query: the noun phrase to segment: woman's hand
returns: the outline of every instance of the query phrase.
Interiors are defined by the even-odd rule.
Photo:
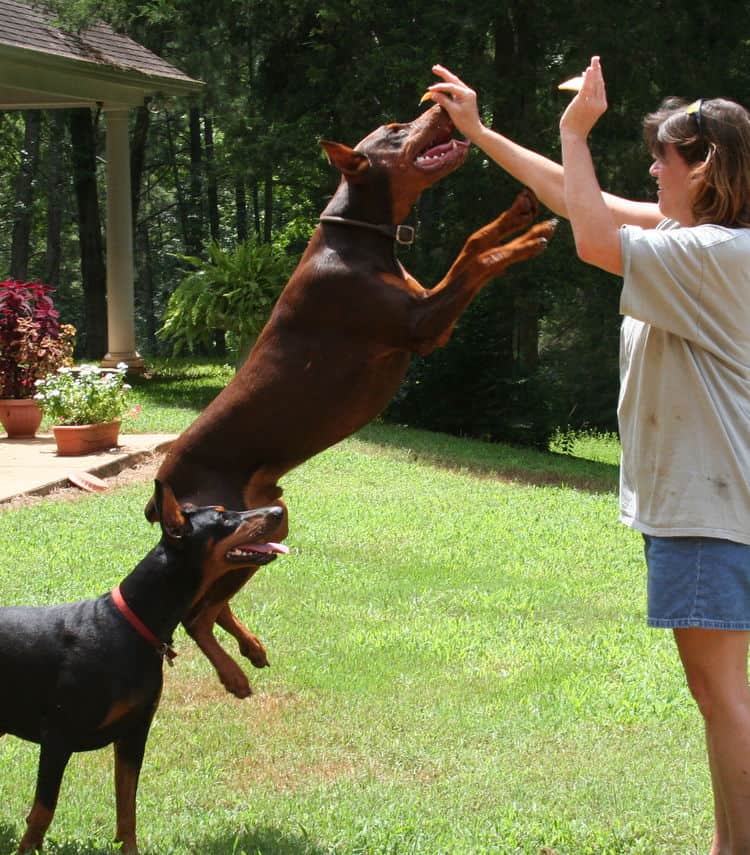
[[[619,229],[616,219],[599,186],[587,139],[589,133],[607,107],[606,94],[598,56],[594,56],[584,74],[584,79],[580,90],[564,112],[560,122],[560,132],[563,168],[564,199],[574,236],[577,253],[580,260],[621,276],[623,265]]]
[[[428,88],[433,100],[447,111],[457,129],[470,140],[477,136],[484,128],[478,113],[476,92],[467,85],[457,76],[441,65],[436,65],[431,69],[437,76],[442,78],[444,82],[434,84]]]
[[[561,135],[569,135],[586,139],[599,118],[606,112],[607,107],[606,90],[599,57],[594,55],[588,68],[583,73],[583,83],[580,90],[572,100],[563,114],[560,121],[560,129]]]

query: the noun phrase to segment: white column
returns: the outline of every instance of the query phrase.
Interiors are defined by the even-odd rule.
[[[108,111],[105,107],[106,127],[106,176],[107,180],[106,221],[107,307],[108,331],[108,351],[101,363],[105,368],[123,362],[136,371],[143,370],[144,364],[135,347],[133,248],[128,121],[129,113],[128,109],[113,109]]]

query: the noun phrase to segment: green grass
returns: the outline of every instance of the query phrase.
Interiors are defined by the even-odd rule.
[[[178,433],[190,424],[198,414],[226,385],[234,374],[233,366],[206,361],[202,363],[166,359],[149,361],[149,373],[144,377],[134,377],[129,380],[133,388],[130,395],[133,404],[142,407],[137,419],[123,425],[123,428],[142,433]]]
[[[697,855],[708,850],[712,816],[700,721],[687,692],[670,635],[645,628],[645,584],[640,537],[617,523],[617,447],[612,438],[591,437],[577,450],[591,459],[490,445],[375,424],[284,477],[283,485],[291,512],[290,555],[263,569],[234,601],[236,612],[266,642],[273,667],[250,674],[256,695],[242,703],[225,694],[205,660],[180,630],[176,668],[167,670],[165,694],[149,742],[139,795],[139,824],[142,855],[435,855],[536,854],[546,847],[561,855],[619,855],[626,853]],[[0,603],[42,603],[87,597],[108,589],[153,545],[157,533],[142,518],[148,483],[67,503],[48,501],[0,515]],[[108,854],[114,825],[111,750],[75,756],[69,767],[46,851],[55,855]],[[0,854],[16,846],[32,796],[37,749],[10,736],[0,740]]]

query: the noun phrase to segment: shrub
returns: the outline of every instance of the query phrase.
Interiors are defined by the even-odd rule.
[[[208,245],[208,260],[190,256],[180,256],[192,269],[182,280],[170,297],[163,324],[158,333],[160,337],[171,341],[175,356],[186,348],[192,350],[199,345],[210,347],[215,330],[223,330],[232,334],[238,339],[240,351],[261,331],[290,273],[292,261],[283,251],[270,244],[265,244],[251,239],[235,246],[232,251],[225,251],[215,243]]]
[[[50,294],[53,290],[50,286],[39,283],[28,283],[11,280],[0,282],[0,398],[18,399],[32,397],[35,391],[35,382],[61,366],[72,364],[73,343],[76,331],[71,325],[61,325]]]

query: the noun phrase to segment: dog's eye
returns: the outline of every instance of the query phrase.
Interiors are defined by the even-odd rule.
[[[404,135],[408,130],[406,126],[402,124],[398,123],[393,123],[386,126],[390,137],[400,137]]]

